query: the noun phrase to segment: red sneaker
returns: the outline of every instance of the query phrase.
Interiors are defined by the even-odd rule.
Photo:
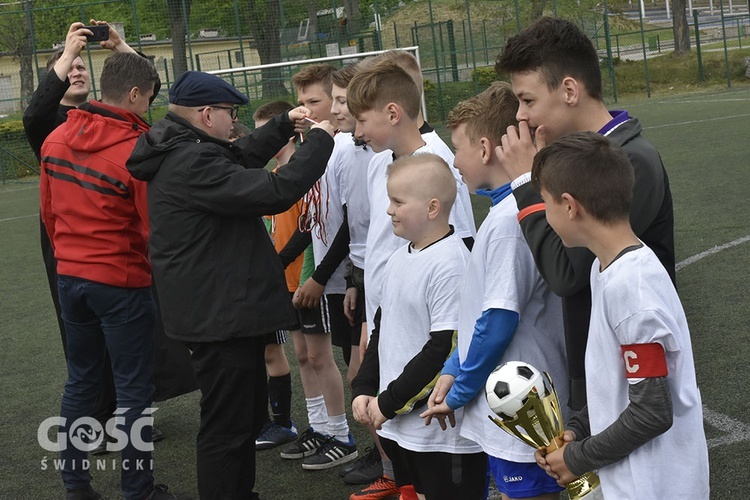
[[[400,491],[395,482],[391,479],[385,476],[381,476],[380,478],[359,492],[355,492],[350,496],[350,500],[378,500],[397,495],[399,495]]]

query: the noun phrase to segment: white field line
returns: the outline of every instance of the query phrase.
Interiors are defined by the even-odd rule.
[[[692,264],[704,258],[741,244],[750,241],[750,235],[749,235],[728,243],[716,246],[712,248],[688,258],[676,264],[676,270],[680,270],[687,266]]]
[[[38,212],[37,214],[33,214],[20,216],[1,219],[0,218],[0,222],[10,221],[15,220],[28,218],[33,217],[38,217]]]
[[[712,448],[750,440],[750,426],[710,409],[704,405],[703,408],[703,415],[704,421],[713,427],[727,433],[720,437],[707,440],[708,447]]]
[[[27,187],[15,189],[10,189],[4,190],[0,189],[0,193],[7,193],[23,191],[34,189],[39,189],[38,184],[34,186]]]
[[[750,426],[739,421],[735,420],[728,416],[714,411],[703,405],[703,417],[704,421],[713,427],[721,431],[726,432],[726,434],[720,437],[707,440],[708,448],[712,448],[746,441],[750,441]],[[679,270],[684,268],[707,257],[741,244],[750,241],[750,235],[744,237],[722,245],[718,245],[710,249],[688,258],[676,264],[676,269]]]
[[[725,120],[739,118],[750,117],[750,114],[742,114],[738,115],[734,115],[712,118],[703,119],[699,120],[693,120],[682,122],[664,124],[660,125],[656,125],[644,127],[643,126],[644,130],[649,130],[676,126],[687,125],[710,122],[715,121]]]

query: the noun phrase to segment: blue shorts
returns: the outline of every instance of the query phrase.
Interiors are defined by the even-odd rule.
[[[535,463],[517,463],[494,457],[489,455],[489,467],[494,477],[496,485],[499,491],[512,498],[519,498],[532,497],[544,494],[561,492],[563,488],[539,466]]]

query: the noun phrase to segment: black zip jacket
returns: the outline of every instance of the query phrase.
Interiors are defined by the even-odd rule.
[[[333,148],[333,140],[324,130],[312,129],[286,167],[273,174],[263,168],[295,132],[286,112],[251,134],[232,143],[211,137],[173,113],[168,113],[166,117],[155,124],[148,133],[140,138],[127,164],[132,176],[148,182],[148,200],[151,231],[149,249],[166,332],[173,339],[191,342],[208,342],[260,335],[294,326],[295,313],[286,286],[283,269],[262,220],[263,215],[283,212],[300,199],[323,173]]]

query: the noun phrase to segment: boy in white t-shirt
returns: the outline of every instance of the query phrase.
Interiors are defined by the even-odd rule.
[[[358,421],[376,426],[383,447],[393,463],[396,483],[400,486],[411,483],[421,498],[445,498],[484,499],[487,457],[477,444],[460,436],[456,429],[437,434],[425,425],[413,409],[425,403],[445,360],[451,354],[458,315],[458,286],[469,258],[469,251],[449,223],[449,214],[456,195],[456,184],[448,166],[439,156],[432,154],[405,155],[391,164],[387,174],[387,189],[390,202],[387,211],[395,234],[409,242],[395,251],[385,267],[381,303],[373,322],[375,326],[359,373],[353,382],[353,414]]]
[[[561,487],[536,466],[533,449],[499,429],[487,417],[492,414],[484,395],[485,380],[498,363],[513,360],[525,361],[551,374],[560,397],[565,401],[568,394],[562,324],[561,300],[552,293],[541,277],[517,221],[518,211],[509,185],[510,180],[497,161],[495,149],[508,126],[514,123],[518,103],[509,84],[498,81],[481,94],[460,103],[450,112],[447,124],[452,130],[452,139],[456,153],[455,163],[470,190],[492,198],[492,206],[478,233],[460,292],[458,348],[446,363],[429,402],[430,409],[423,413],[424,417],[450,418],[453,424],[453,411],[464,408],[460,434],[480,444],[489,457],[489,464],[499,491],[507,498],[558,499]]]
[[[567,247],[586,247],[596,255],[591,271],[592,304],[591,319],[585,355],[585,372],[597,375],[586,378],[588,405],[569,422],[562,449],[547,454],[537,451],[537,462],[561,484],[566,484],[578,474],[598,469],[604,497],[621,499],[709,498],[708,452],[703,427],[701,396],[697,385],[689,332],[684,312],[670,277],[652,250],[637,237],[631,228],[629,213],[633,192],[634,172],[626,153],[607,139],[592,132],[578,132],[559,139],[538,152],[533,163],[532,184],[545,201],[547,221]]]
[[[430,153],[438,154],[421,134],[419,127],[421,92],[410,75],[396,62],[386,58],[379,58],[364,66],[352,79],[347,90],[348,108],[357,120],[355,137],[362,140],[377,153],[371,160],[368,169],[368,196],[370,203],[370,223],[368,231],[365,260],[366,318],[370,322],[380,304],[383,270],[390,255],[406,242],[393,234],[391,224],[386,212],[389,202],[386,190],[386,171],[389,164],[395,159],[413,154]],[[459,237],[471,244],[476,231],[472,221],[457,212],[455,204],[450,212],[450,221]],[[457,180],[457,190],[467,190],[462,182]]]

